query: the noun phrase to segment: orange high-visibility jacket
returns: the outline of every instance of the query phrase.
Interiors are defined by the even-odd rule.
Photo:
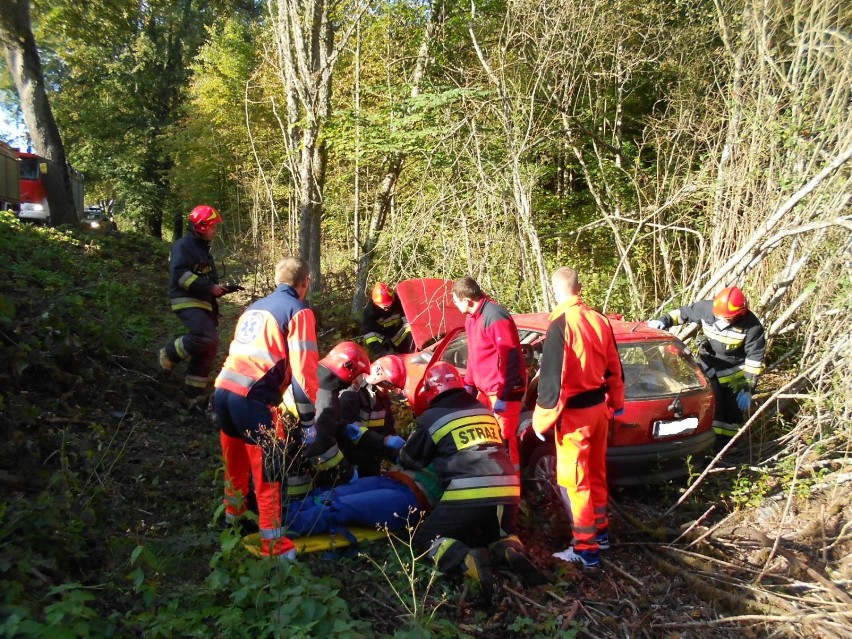
[[[292,380],[313,404],[316,400],[318,384],[317,377],[318,353],[314,313],[289,285],[282,284],[274,292],[251,305],[240,318],[223,368],[215,382],[215,386],[269,405],[281,404],[283,391]]]
[[[542,435],[556,424],[565,408],[585,408],[607,401],[611,409],[618,410],[624,407],[624,376],[611,325],[606,317],[584,304],[578,296],[572,296],[557,306],[550,315],[550,323],[545,339],[541,363],[537,405],[533,417],[533,429]]]

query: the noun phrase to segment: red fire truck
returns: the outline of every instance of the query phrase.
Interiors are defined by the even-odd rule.
[[[4,142],[0,141],[0,210],[11,210],[17,212],[19,207],[20,198],[19,177],[19,162],[14,149]]]
[[[50,202],[55,200],[57,194],[61,193],[62,183],[61,166],[33,153],[16,151],[16,155],[20,162],[20,203],[19,218],[42,223],[47,223],[51,222]],[[69,166],[76,219],[79,219],[83,209],[84,194],[83,175]]]

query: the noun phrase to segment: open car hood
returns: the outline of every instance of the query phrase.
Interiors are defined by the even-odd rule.
[[[410,326],[413,339],[418,350],[456,327],[463,327],[465,318],[452,302],[452,281],[430,278],[404,280],[397,284],[395,288]]]

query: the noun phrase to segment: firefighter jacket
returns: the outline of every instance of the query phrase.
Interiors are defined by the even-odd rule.
[[[170,255],[169,272],[170,277],[169,294],[172,310],[176,311],[188,308],[200,308],[218,314],[218,305],[211,289],[219,282],[214,260],[211,254],[209,242],[201,238],[192,228],[188,234],[176,241],[172,246]]]
[[[364,311],[362,329],[366,346],[372,359],[391,353],[407,353],[412,351],[412,343],[411,330],[407,319],[403,311],[398,295],[386,311],[369,301]]]
[[[357,424],[361,432],[356,441],[339,433],[338,440],[345,457],[353,464],[358,465],[360,477],[379,473],[382,458],[394,462],[398,456],[398,449],[386,447],[384,442],[387,436],[396,435],[395,422],[390,399],[387,394],[379,391],[372,385],[366,384],[357,389],[351,388],[344,391],[339,396],[342,424]]]
[[[454,389],[438,396],[427,410],[418,417],[416,427],[400,452],[400,463],[407,469],[422,469],[432,463],[444,489],[441,505],[462,507],[500,505],[518,505],[520,497],[519,478],[503,445],[499,426],[491,410],[461,389]]]
[[[282,284],[272,293],[249,306],[239,319],[226,361],[215,382],[215,386],[271,406],[279,405],[287,385],[291,383],[312,402],[316,399],[318,383],[317,378],[318,355],[314,314],[291,286]]]
[[[549,318],[550,322],[543,346],[537,404],[533,416],[533,429],[541,435],[557,424],[564,409],[592,407],[606,401],[613,411],[624,408],[624,376],[611,325],[606,317],[584,304],[578,296],[572,296],[555,307]]]
[[[522,399],[526,388],[526,371],[517,328],[508,310],[484,296],[477,310],[466,317],[465,322],[468,344],[468,356],[465,377],[465,385],[474,386],[480,391],[506,401],[517,401]]]
[[[374,385],[366,384],[356,389],[348,389],[341,393],[339,397],[342,421],[346,424],[357,422],[362,428],[384,436],[396,434],[394,414],[391,409],[391,402],[387,394],[378,391]]]
[[[353,468],[345,459],[337,441],[338,435],[345,425],[341,413],[339,396],[341,392],[350,386],[342,380],[324,365],[319,364],[317,368],[318,387],[314,404],[315,410],[313,420],[316,430],[316,440],[304,447],[303,454],[308,461],[315,476],[316,485],[326,485],[349,481],[353,475]],[[310,415],[302,415],[302,422],[310,421]]]
[[[718,320],[713,313],[713,300],[704,300],[669,312],[659,319],[666,328],[688,323],[700,323],[705,339],[699,348],[699,357],[707,374],[716,377],[720,383],[729,385],[737,388],[746,387],[753,390],[764,367],[763,363],[766,347],[765,333],[763,325],[751,311],[747,311],[730,323],[725,320]]]

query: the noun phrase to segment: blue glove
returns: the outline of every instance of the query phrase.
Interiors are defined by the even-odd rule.
[[[478,391],[476,387],[472,385],[465,384],[464,388],[466,392],[475,397],[478,395]]]
[[[505,401],[501,399],[496,399],[493,406],[493,411],[496,413],[501,414],[505,412],[507,407]]]
[[[736,401],[739,409],[742,411],[746,411],[751,405],[751,400],[752,396],[749,390],[744,389],[740,390],[736,397]]]
[[[647,324],[649,328],[661,330],[665,330],[665,326],[663,322],[654,318],[653,320],[649,320]]]
[[[623,407],[619,409],[618,409],[613,412],[613,416],[620,416],[624,414],[624,409]]]
[[[352,484],[356,483],[359,479],[359,475],[357,467],[353,468],[353,473],[352,477],[348,483]]]
[[[384,438],[384,446],[398,451],[405,445],[406,441],[405,439],[397,435],[391,435]]]
[[[356,422],[357,423],[351,423],[346,425],[344,429],[344,433],[347,438],[354,443],[360,440],[363,433],[361,429],[360,424]]]
[[[315,426],[311,426],[307,428],[302,428],[302,432],[303,442],[304,445],[311,445],[316,441],[317,437],[317,432]]]

